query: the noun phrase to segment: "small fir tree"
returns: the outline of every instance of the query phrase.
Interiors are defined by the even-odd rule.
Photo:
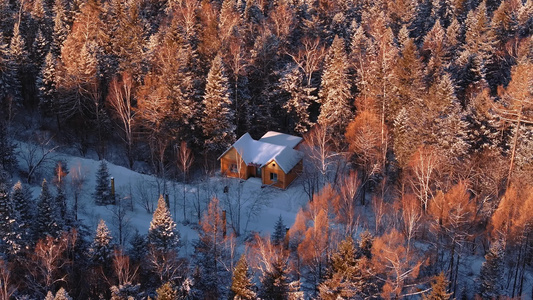
[[[256,298],[256,294],[253,290],[253,286],[252,279],[250,275],[248,264],[244,253],[239,260],[235,268],[233,275],[231,289],[233,295],[233,299],[238,300],[250,300]]]
[[[443,272],[442,271],[439,275],[435,276],[434,280],[435,280],[431,285],[431,292],[427,295],[423,295],[423,300],[447,300],[451,298],[452,293],[448,293],[448,288],[449,282],[447,281],[445,276]]]
[[[11,201],[13,205],[14,210],[16,214],[16,221],[21,242],[23,246],[30,246],[32,239],[32,230],[31,225],[33,221],[33,215],[31,209],[33,202],[31,198],[31,193],[19,180],[14,186],[11,193]]]
[[[168,282],[159,287],[156,291],[157,295],[156,300],[172,300],[177,299],[177,294],[175,290],[173,288],[170,282]]]
[[[157,250],[161,251],[165,251],[174,250],[178,246],[179,242],[179,234],[176,229],[176,225],[172,218],[169,210],[166,204],[165,198],[161,195],[158,201],[158,205],[153,215],[153,219],[152,219],[148,233],[148,241],[150,245],[154,246]]]
[[[139,262],[146,256],[147,252],[146,246],[147,246],[146,236],[145,235],[141,235],[137,230],[131,239],[130,242],[131,247],[128,254],[133,261],[138,262]]]
[[[12,142],[8,135],[8,130],[4,120],[0,119],[0,168],[10,173],[14,171],[17,161],[15,155],[15,146]],[[0,74],[0,87],[2,87],[2,79]],[[0,104],[2,99],[0,93]]]
[[[104,205],[111,204],[111,192],[110,188],[109,179],[110,178],[106,161],[102,160],[100,163],[98,170],[96,174],[96,184],[95,191],[93,195],[97,205]]]
[[[57,186],[57,192],[56,196],[54,200],[55,202],[54,206],[55,208],[56,218],[58,225],[61,229],[66,229],[67,221],[68,218],[67,211],[66,196],[61,186]]]
[[[261,299],[276,300],[282,300],[287,299],[288,294],[289,290],[289,284],[287,276],[287,263],[286,259],[280,256],[274,262],[270,271],[265,272],[264,276],[261,281],[262,285],[261,295]]]
[[[503,261],[504,251],[502,243],[499,241],[495,241],[491,246],[488,253],[485,256],[485,262],[483,262],[480,272],[480,295],[482,299],[494,299],[498,298],[501,294],[502,289],[501,284],[503,281],[504,263]]]
[[[72,299],[67,292],[63,287],[61,287],[56,294],[54,298],[54,300],[72,300]]]
[[[276,222],[274,232],[272,236],[272,243],[275,245],[282,245],[285,237],[285,226],[282,218],[280,214],[278,221]]]
[[[35,238],[40,239],[45,237],[49,235],[56,238],[59,234],[59,227],[57,223],[53,197],[50,192],[48,182],[43,179],[42,186],[37,205],[37,212],[35,225],[34,230]]]
[[[50,291],[48,291],[45,298],[43,299],[46,300],[54,300],[54,296],[52,292]]]
[[[111,243],[112,237],[110,231],[107,226],[104,220],[101,219],[97,227],[95,236],[89,251],[93,263],[102,265],[110,263],[111,257],[113,250]]]
[[[8,190],[4,183],[0,183],[0,226],[1,246],[3,254],[16,254],[20,249],[19,241],[20,235],[17,231],[16,225],[16,221],[15,217],[12,203],[8,193]]]

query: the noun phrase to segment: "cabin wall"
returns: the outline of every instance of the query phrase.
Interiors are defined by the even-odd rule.
[[[289,173],[285,175],[285,183],[284,189],[285,189],[289,186],[291,182],[297,178],[302,172],[303,168],[303,161],[300,161],[297,165],[293,167],[293,168]]]
[[[236,150],[232,148],[220,159],[221,167],[221,173],[226,176],[244,179],[248,179],[249,175],[248,168],[243,160]],[[232,163],[236,165],[239,172],[232,172],[231,167]]]
[[[271,161],[266,165],[262,168],[262,183],[266,185],[272,185],[280,188],[284,188],[285,176],[285,174],[275,161]],[[270,179],[270,174],[273,173],[277,174],[278,179],[276,183],[274,185],[274,181]]]

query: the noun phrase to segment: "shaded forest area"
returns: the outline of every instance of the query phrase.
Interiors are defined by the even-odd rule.
[[[4,261],[0,265],[1,297],[19,296],[23,299],[63,299],[111,298],[204,299],[301,299],[307,297],[326,299],[397,299],[410,296],[437,299],[531,295],[533,256],[533,184],[533,2],[529,0],[308,1],[304,0],[167,0],[73,0],[0,0],[0,226]],[[66,213],[60,180],[54,196],[44,181],[35,211],[28,211],[32,199],[21,183],[8,190],[9,176],[20,176],[30,183],[39,181],[35,161],[26,160],[27,169],[18,170],[24,155],[15,156],[15,140],[49,149],[61,146],[103,159],[119,150],[130,169],[146,162],[158,177],[185,180],[190,169],[214,170],[217,156],[246,131],[258,137],[269,129],[305,136],[307,165],[301,180],[310,199],[286,233],[281,219],[272,238],[257,236],[244,240],[222,230],[220,203],[215,198],[199,221],[194,257],[179,257],[179,237],[164,201],[160,200],[147,236],[137,235],[128,249],[113,248],[105,222],[93,234]],[[466,266],[477,259],[483,261],[479,274],[468,274]],[[36,212],[42,225],[29,227]],[[196,164],[190,167],[190,149],[196,155]]]

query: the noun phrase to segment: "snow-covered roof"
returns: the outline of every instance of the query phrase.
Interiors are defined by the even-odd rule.
[[[278,138],[276,135],[271,135],[274,139],[281,143],[285,140],[289,146],[266,142],[262,139],[258,141],[253,139],[248,133],[245,133],[227,150],[218,159],[222,158],[231,148],[235,148],[243,160],[246,165],[257,165],[261,168],[274,159],[286,174],[300,161],[303,155],[300,151],[293,149],[290,145],[294,144],[295,147],[299,142],[294,143],[296,139],[287,139],[287,137]],[[284,134],[279,134],[286,136],[301,139],[300,138]],[[268,133],[263,136],[264,138]]]
[[[296,147],[302,140],[302,138],[300,137],[295,136],[287,134],[277,132],[273,131],[269,131],[263,135],[259,140],[260,141],[264,142],[278,145],[285,146],[292,148]]]

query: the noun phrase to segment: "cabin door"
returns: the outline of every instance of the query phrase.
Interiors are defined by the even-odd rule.
[[[259,178],[263,177],[261,175],[261,168],[257,167],[255,169],[255,177]]]

